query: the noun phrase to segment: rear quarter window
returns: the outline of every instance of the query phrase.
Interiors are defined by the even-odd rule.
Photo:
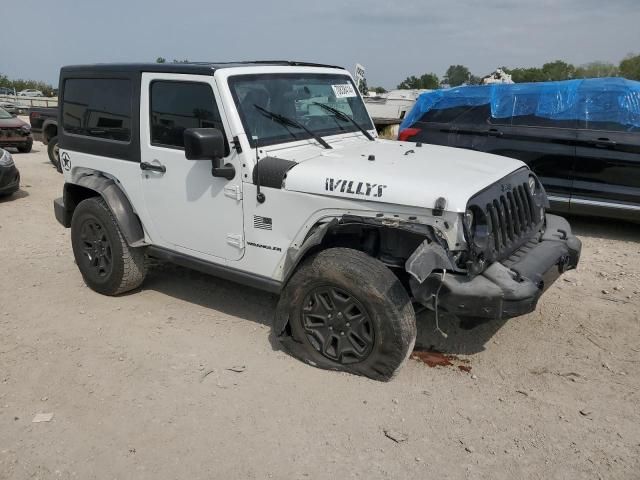
[[[113,79],[71,78],[65,80],[64,93],[62,108],[62,122],[65,133],[77,135],[126,142],[131,141],[132,87],[130,79]]]

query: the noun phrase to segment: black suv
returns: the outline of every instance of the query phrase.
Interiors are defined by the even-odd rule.
[[[477,150],[515,158],[524,162],[538,175],[545,187],[553,210],[570,214],[603,216],[640,222],[640,83],[617,78],[526,84],[504,84],[457,88],[424,93],[401,126],[399,139]]]

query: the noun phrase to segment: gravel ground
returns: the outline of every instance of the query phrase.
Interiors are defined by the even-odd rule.
[[[112,299],[86,289],[72,257],[69,234],[53,217],[52,200],[61,194],[62,177],[48,164],[45,147],[37,142],[32,153],[14,155],[22,174],[22,190],[0,204],[0,479],[82,479],[341,478],[640,479],[640,225],[594,220],[570,219],[584,244],[582,264],[547,291],[535,313],[505,322],[490,322],[472,330],[462,330],[446,317],[440,327],[450,335],[446,339],[434,332],[433,317],[424,313],[418,318],[418,350],[436,349],[451,355],[450,365],[431,367],[413,358],[389,384],[313,368],[298,362],[281,351],[269,332],[276,299],[268,294],[170,265],[154,265],[141,290]],[[50,422],[32,423],[37,413],[53,413]]]

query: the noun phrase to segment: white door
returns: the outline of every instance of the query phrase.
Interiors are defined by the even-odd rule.
[[[141,139],[141,174],[142,187],[145,199],[146,215],[150,224],[147,229],[155,245],[171,248],[196,257],[213,256],[228,260],[238,260],[243,256],[244,248],[240,167],[235,149],[227,149],[228,153],[223,160],[223,164],[232,164],[236,169],[236,177],[231,180],[212,176],[212,162],[207,160],[186,160],[183,144],[183,133],[186,128],[218,128],[224,131],[228,142],[228,124],[221,117],[219,107],[219,97],[213,78],[194,75],[143,73],[141,87],[140,135]]]

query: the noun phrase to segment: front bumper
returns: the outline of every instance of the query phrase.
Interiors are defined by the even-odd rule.
[[[33,143],[33,138],[31,133],[26,134],[11,134],[4,132],[0,132],[0,147],[19,147],[28,145]]]
[[[546,215],[546,231],[537,244],[525,246],[507,260],[493,263],[481,274],[475,277],[452,274],[443,275],[439,273],[431,274],[421,285],[413,279],[411,284],[414,297],[429,308],[434,306],[434,293],[438,291],[438,307],[457,316],[496,319],[507,319],[534,311],[541,295],[565,271],[576,268],[579,261],[581,250],[581,241],[572,234],[569,224],[564,218],[553,215]]]
[[[8,167],[0,166],[0,195],[7,195],[15,192],[19,189],[20,177],[19,171],[15,165],[12,165]]]

